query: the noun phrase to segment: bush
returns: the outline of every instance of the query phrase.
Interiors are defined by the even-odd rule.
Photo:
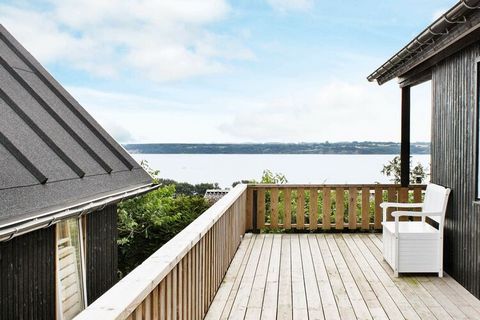
[[[163,184],[160,188],[145,195],[122,202],[118,206],[118,253],[119,257],[118,265],[121,278],[132,270],[209,208],[209,204],[203,197],[204,189],[215,184],[203,184],[194,186],[186,184],[180,184],[183,189],[179,193],[175,186],[180,185],[172,180],[159,180],[158,172],[149,168],[148,163],[142,162],[143,166],[152,176],[154,182]]]
[[[143,196],[123,202],[119,206],[118,210],[119,252],[119,269],[121,276],[125,275],[137,266],[204,212],[209,206],[202,196],[175,196],[175,187],[171,185],[162,187]]]

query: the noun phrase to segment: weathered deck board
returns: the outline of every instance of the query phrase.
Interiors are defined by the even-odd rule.
[[[370,234],[270,234],[254,235],[248,234],[243,241],[228,271],[207,315],[207,319],[407,319],[480,319],[480,302],[460,285],[447,275],[443,278],[420,275],[406,275],[394,279],[392,269],[383,261],[381,254],[381,237]]]

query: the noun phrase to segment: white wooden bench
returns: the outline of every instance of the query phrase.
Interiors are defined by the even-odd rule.
[[[446,211],[450,189],[434,184],[429,184],[426,189],[425,198],[423,203],[399,203],[385,202],[379,205],[383,208],[383,254],[384,258],[394,270],[395,278],[400,273],[426,273],[433,272],[438,273],[439,278],[443,276],[443,231]],[[391,214],[395,221],[387,221],[387,208],[411,209],[416,208],[421,208],[421,211],[395,211]],[[421,217],[421,221],[399,221],[400,216]],[[425,221],[427,217],[438,223],[438,229]]]

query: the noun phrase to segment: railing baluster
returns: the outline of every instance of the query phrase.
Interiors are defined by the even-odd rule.
[[[300,230],[304,228],[305,214],[305,196],[304,189],[302,188],[298,188],[297,191],[297,210],[296,221],[297,229],[299,229]]]
[[[349,187],[349,216],[348,221],[349,229],[356,229],[357,225],[357,188],[353,187]]]
[[[401,187],[399,191],[398,200],[400,203],[404,203],[408,202],[408,196],[409,188],[405,187]],[[400,216],[400,221],[407,221],[408,219],[408,217],[406,216],[402,216],[401,218]]]
[[[246,214],[246,230],[252,230],[253,226],[252,222],[253,198],[253,192],[254,192],[252,188],[248,188],[247,191],[247,195]]]
[[[393,186],[388,188],[388,202],[397,202],[397,188]],[[387,221],[392,221],[393,219],[391,215],[391,213],[396,209],[392,208],[389,208],[387,211]]]
[[[167,315],[166,319],[171,320],[172,320],[172,276],[173,272],[171,272],[167,275],[166,292],[166,303]]]
[[[155,287],[152,293],[152,318],[155,319],[159,319],[159,293],[159,286]]]
[[[160,284],[160,319],[165,319],[166,317],[166,279],[164,279]]]
[[[317,188],[311,188],[310,191],[309,213],[309,229],[312,230],[316,230],[318,225],[318,212],[317,214],[318,208],[318,192]]]
[[[270,201],[271,201],[270,211],[271,217],[271,227],[273,228],[277,228],[278,226],[278,190],[277,188],[273,188],[271,191],[270,195],[271,197]]]
[[[422,199],[422,188],[420,187],[414,187],[413,192],[413,199],[414,203],[419,203],[423,202]],[[417,221],[421,221],[421,217],[414,217],[414,220]],[[416,208],[415,211],[420,211],[420,208]]]
[[[341,231],[344,227],[344,212],[345,208],[344,207],[344,188],[340,187],[336,188],[336,229]]]
[[[331,227],[331,188],[329,187],[324,187],[323,190],[323,213],[322,226],[324,230],[329,230]]]
[[[265,189],[261,188],[258,191],[258,197],[257,202],[258,200],[257,213],[257,228],[262,229],[265,225]]]
[[[362,220],[361,224],[363,230],[368,230],[370,225],[370,188],[366,187],[361,188],[362,198]]]
[[[374,225],[374,229],[379,230],[377,229],[382,229],[382,225],[381,224],[383,217],[382,209],[379,204],[383,202],[383,188],[377,187],[375,189],[375,210]]]
[[[287,230],[291,229],[291,189],[289,188],[285,188],[284,191],[284,229],[288,229]]]

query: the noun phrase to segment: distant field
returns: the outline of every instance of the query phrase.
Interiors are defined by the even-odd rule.
[[[275,143],[253,144],[167,144],[160,143],[150,144],[125,144],[124,146],[130,153],[145,154],[399,154],[400,150],[400,143],[388,142],[349,142],[327,143]],[[411,143],[411,154],[430,154],[430,143],[423,142]]]

